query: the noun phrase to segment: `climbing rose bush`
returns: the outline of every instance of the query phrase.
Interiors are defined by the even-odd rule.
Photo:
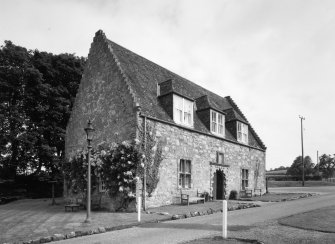
[[[111,197],[116,196],[120,196],[124,201],[123,205],[127,205],[130,199],[135,198],[136,182],[143,174],[143,169],[144,165],[142,161],[144,156],[140,151],[139,140],[135,140],[133,141],[127,141],[117,144],[114,143],[111,147],[107,148],[101,147],[97,150],[93,149],[91,151],[91,173],[92,189],[98,186],[98,179],[99,177],[104,181],[107,192]],[[74,192],[81,192],[86,193],[87,183],[87,151],[82,151],[77,153],[75,157],[72,158],[64,171],[66,172],[67,178],[71,183],[71,187]]]
[[[139,178],[143,171],[142,155],[139,150],[139,142],[135,141],[129,142],[130,141],[125,141],[120,144],[117,144],[111,147],[109,151],[103,152],[101,158],[102,163],[101,170],[101,175],[109,192],[110,196],[121,195],[126,199],[133,198],[135,194],[136,182]]]

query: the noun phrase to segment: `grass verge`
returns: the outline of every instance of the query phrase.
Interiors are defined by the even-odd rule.
[[[319,209],[312,211],[294,215],[280,219],[278,222],[283,225],[289,226],[302,229],[309,230],[313,230],[328,233],[335,233],[335,206],[330,206],[332,207],[328,207]]]

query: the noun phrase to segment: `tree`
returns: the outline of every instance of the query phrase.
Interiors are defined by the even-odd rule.
[[[33,159],[33,155],[31,154],[34,141],[29,137],[30,125],[30,121],[25,111],[26,105],[26,88],[28,81],[34,79],[39,81],[40,77],[30,64],[30,58],[31,52],[22,47],[16,46],[9,41],[5,41],[5,46],[1,46],[0,53],[0,137],[0,147],[1,151],[0,158],[0,163],[2,167],[8,175],[15,176],[17,171],[25,167],[23,162],[29,161]]]
[[[318,164],[314,167],[317,168],[322,172],[324,178],[329,178],[334,176],[335,168],[335,154],[334,157],[330,157],[332,156],[330,155],[323,154],[319,159],[319,164]]]
[[[300,156],[298,156],[294,161],[289,169],[288,169],[286,174],[288,175],[295,176],[301,176],[302,174],[302,157]],[[314,173],[314,164],[309,156],[306,156],[304,159],[304,169],[305,175],[309,175]]]
[[[85,62],[84,58],[77,57],[72,54],[65,54],[55,55],[50,53],[28,50],[5,40],[5,45],[0,47],[0,163],[1,171],[5,176],[12,178],[21,173],[38,174],[43,170],[53,174],[59,172],[60,164],[64,155],[65,142],[64,142],[66,126],[78,87]]]

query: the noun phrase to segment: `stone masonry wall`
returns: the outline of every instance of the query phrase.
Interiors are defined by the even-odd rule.
[[[113,142],[120,142],[124,140],[135,138],[136,128],[136,115],[133,104],[133,100],[119,70],[107,45],[106,41],[102,35],[97,35],[92,43],[87,63],[76,98],[72,113],[67,127],[66,140],[66,159],[68,159],[79,149],[86,148],[87,144],[85,131],[84,130],[90,118],[95,129],[93,142],[93,147],[103,143],[109,145]]]
[[[180,159],[190,159],[192,162],[192,190],[196,192],[197,190],[208,192],[213,195],[214,171],[220,167],[226,175],[226,182],[227,186],[226,191],[228,196],[231,190],[235,190],[239,192],[241,189],[241,169],[249,169],[249,188],[261,188],[263,193],[265,193],[265,152],[229,142],[194,132],[175,126],[151,120],[147,120],[148,125],[155,129],[157,140],[161,141],[163,146],[163,160],[160,167],[160,180],[157,187],[151,196],[147,200],[147,206],[150,207],[163,205],[167,205],[180,202],[180,189],[178,185],[178,164]],[[211,166],[209,162],[216,162],[217,151],[223,152],[225,165],[229,165],[229,167]],[[257,167],[259,169],[257,180],[255,179]]]

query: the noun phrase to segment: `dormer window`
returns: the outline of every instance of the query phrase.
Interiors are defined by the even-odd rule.
[[[237,138],[238,142],[245,143],[243,144],[248,144],[248,125],[245,124],[241,122],[237,121]]]
[[[224,137],[225,133],[225,127],[224,129],[225,120],[224,115],[220,113],[213,110],[211,110],[211,132],[220,136]]]
[[[175,94],[173,94],[173,117],[174,121],[178,124],[185,125],[191,127],[193,127],[193,101],[191,101]]]

